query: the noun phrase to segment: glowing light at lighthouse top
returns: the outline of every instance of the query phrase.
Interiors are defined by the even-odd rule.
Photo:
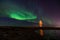
[[[42,27],[43,25],[43,23],[41,19],[39,22],[39,26]]]

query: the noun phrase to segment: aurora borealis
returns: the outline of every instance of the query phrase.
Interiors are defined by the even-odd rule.
[[[1,9],[4,10],[5,13],[4,13],[1,11],[1,13],[5,14],[6,16],[17,20],[33,20],[33,19],[36,19],[38,17],[34,14],[34,12],[31,11],[28,11],[26,8],[23,8],[20,6],[19,8],[17,5],[12,4],[8,3],[8,2],[6,3],[6,2],[2,3],[2,8]],[[5,3],[5,4],[4,3]],[[7,3],[8,3],[8,4]],[[4,7],[3,7],[4,6]]]
[[[31,20],[29,19],[33,20],[31,19],[36,19],[37,17],[33,15],[33,13],[26,11],[28,12],[24,11],[14,12],[13,11],[9,13],[9,17],[14,19],[21,20]]]

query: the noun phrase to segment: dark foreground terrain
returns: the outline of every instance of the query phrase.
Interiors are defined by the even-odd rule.
[[[9,27],[3,28],[5,27],[0,27],[0,40],[39,40],[39,36],[37,35],[36,34],[33,29],[28,29],[16,28]]]
[[[26,28],[21,28],[21,27],[0,27],[0,40],[40,40],[41,39],[41,40],[57,40],[58,38],[55,37],[54,36],[51,36],[52,34],[50,35],[50,34],[46,34],[42,37],[39,35],[39,31],[35,32],[35,29],[31,28],[29,29],[29,28],[26,29]],[[46,31],[46,32],[48,32]],[[49,35],[50,35],[50,36]]]

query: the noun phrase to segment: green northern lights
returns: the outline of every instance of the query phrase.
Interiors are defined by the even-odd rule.
[[[4,14],[2,11],[0,12],[10,18],[12,18],[18,20],[34,20],[38,17],[37,16],[33,14],[35,13],[31,11],[26,9],[25,7],[15,5],[11,3],[10,4],[8,3],[4,3],[6,4],[2,3],[3,5],[1,6],[5,6],[0,8],[5,11],[4,12]]]
[[[24,9],[20,9],[22,10],[18,9],[20,10],[16,9],[12,8],[14,9],[9,9],[9,11],[6,11],[7,15],[8,15],[8,17],[18,20],[33,20],[37,18],[37,16],[32,13],[34,12],[27,11]]]
[[[11,11],[7,13],[9,13],[9,17],[17,20],[30,20],[38,18],[31,12],[26,11],[22,10],[18,11]]]

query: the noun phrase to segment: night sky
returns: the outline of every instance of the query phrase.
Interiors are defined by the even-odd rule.
[[[50,20],[53,20],[53,24],[50,25],[59,25],[60,24],[60,21],[59,20],[60,20],[59,16],[60,17],[60,3],[59,3],[60,1],[59,0],[0,0],[0,5],[1,5],[0,9],[2,7],[5,7],[5,5],[4,4],[7,4],[7,5],[14,5],[17,6],[21,8],[22,7],[23,9],[34,12],[33,14],[35,14],[37,16],[37,19],[34,21],[38,23],[42,16],[44,20],[45,20],[44,18],[46,17],[47,19],[50,18]],[[2,13],[0,12],[0,14],[2,17],[4,17],[8,15],[5,15],[6,13],[2,11]],[[48,22],[46,22],[47,24]],[[2,6],[3,5],[3,6]],[[7,7],[6,7],[7,8]],[[3,9],[4,9],[4,8]],[[47,20],[46,20],[47,21]],[[45,22],[45,21],[44,21]]]
[[[46,15],[47,13],[48,17],[51,17],[49,18],[53,19],[54,24],[52,25],[59,25],[60,23],[59,19],[60,21],[60,2],[59,4],[60,1],[58,0],[47,0],[49,1],[44,1],[43,7],[45,12],[43,15],[45,14]]]

